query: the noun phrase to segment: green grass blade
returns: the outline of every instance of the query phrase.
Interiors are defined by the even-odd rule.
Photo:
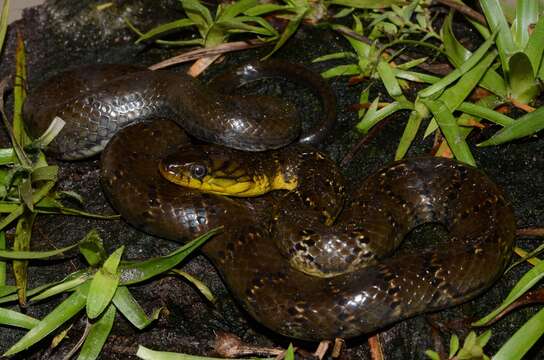
[[[509,75],[510,93],[510,97],[522,103],[528,103],[536,97],[540,92],[540,84],[538,83],[530,60],[526,54],[522,52],[518,52],[509,57],[510,70]]]
[[[85,306],[88,287],[84,285],[62,302],[29,331],[15,344],[2,355],[6,356],[10,356],[22,351],[37,343],[59,327],[82,310]]]
[[[476,166],[476,164],[469,147],[462,134],[455,118],[445,103],[439,100],[422,100],[432,113],[447,141],[450,148],[457,159],[470,165]]]
[[[176,266],[191,253],[211,237],[220,232],[223,228],[216,228],[200,236],[176,250],[168,255],[143,261],[138,261],[122,262],[119,267],[121,274],[121,284],[126,285],[137,283],[148,279],[171,269]]]
[[[18,312],[4,308],[0,308],[0,325],[5,325],[18,327],[20,328],[31,329],[36,326],[39,322],[39,320]]]
[[[333,5],[338,5],[352,8],[361,9],[382,9],[388,7],[392,5],[399,5],[405,2],[402,0],[382,0],[378,1],[374,0],[328,0],[326,4]]]
[[[534,315],[519,329],[513,335],[499,350],[493,357],[493,360],[517,360],[522,358],[541,337],[544,333],[544,309],[542,309]]]
[[[528,42],[529,38],[530,27],[538,22],[539,12],[539,1],[531,0],[517,0],[516,16],[512,26],[512,34],[514,42],[517,45],[518,49],[524,48]]]
[[[280,36],[273,50],[262,59],[266,59],[273,55],[276,51],[280,49],[285,43],[296,31],[300,25],[306,14],[310,10],[307,8],[303,9],[299,9],[290,20],[282,34]]]
[[[402,135],[395,153],[395,160],[399,160],[403,158],[406,154],[408,150],[416,136],[419,129],[421,123],[423,119],[429,116],[429,113],[426,107],[418,101],[416,99],[415,108],[411,112],[409,118]]]
[[[357,57],[355,53],[346,51],[347,52],[341,52],[333,53],[326,55],[318,57],[312,60],[312,63],[320,62],[339,59],[347,59],[345,58],[352,59],[357,59]]]
[[[0,261],[0,287],[1,287],[5,286],[6,282],[6,265],[7,265],[5,261]],[[6,248],[6,243],[5,232],[1,230],[0,235],[0,251],[4,251]],[[4,296],[5,294],[0,293],[0,297]]]
[[[510,28],[498,0],[480,0],[480,5],[482,9],[490,28],[494,32],[498,32],[496,42],[503,69],[507,73],[509,70],[508,58],[517,50],[520,50],[524,48],[517,49],[514,42]]]
[[[465,61],[469,59],[472,53],[468,50],[458,41],[453,32],[452,25],[452,21],[454,12],[450,11],[441,29],[441,36],[444,47],[445,52],[450,62],[457,68],[461,66]]]
[[[208,9],[197,0],[183,0],[182,5],[187,16],[194,22],[198,29],[200,33],[202,38],[206,38],[209,27],[211,27],[213,23],[213,19]]]
[[[92,275],[86,273],[72,279],[67,279],[60,282],[59,284],[52,286],[44,291],[35,296],[29,300],[34,303],[51,297],[62,293],[71,291],[86,282]]]
[[[542,58],[544,51],[544,16],[541,16],[531,34],[524,52],[530,59],[534,74],[538,74],[539,70],[542,66]]]
[[[3,6],[2,8],[2,12],[0,16],[0,54],[1,54],[7,31],[9,17],[9,13],[10,1],[8,0],[4,0]]]
[[[116,309],[111,303],[102,316],[93,324],[92,324],[87,337],[84,343],[77,359],[80,360],[94,360],[98,358],[101,351],[112,328],[115,317]]]
[[[393,72],[397,78],[415,82],[433,84],[440,80],[439,77],[427,74],[395,68]]]
[[[503,128],[487,140],[477,145],[481,147],[493,145],[497,145],[534,134],[544,128],[544,106],[532,112],[526,114],[519,118],[512,124]]]
[[[449,85],[458,79],[462,76],[469,71],[481,61],[484,57],[493,43],[494,36],[492,36],[483,43],[474,53],[471,57],[458,68],[451,72],[446,76],[439,81],[423,90],[419,93],[420,97],[429,97],[433,96],[442,91]]]
[[[343,76],[351,76],[360,74],[360,69],[358,65],[354,64],[349,64],[345,65],[339,65],[335,67],[329,69],[321,73],[321,76],[326,79],[334,77]]]
[[[146,360],[223,360],[225,359],[215,357],[211,357],[191,355],[179,353],[155,351],[145,347],[139,344],[136,355],[138,358]],[[268,358],[252,359],[255,360],[273,360],[278,358],[274,357],[272,358]],[[232,359],[235,360],[244,360],[242,359]],[[248,360],[248,357],[243,359]]]
[[[186,27],[193,26],[196,24],[193,20],[186,18],[174,21],[160,25],[142,34],[135,42],[138,43],[157,37],[166,33],[170,33],[173,31],[182,29]]]
[[[75,248],[80,244],[78,242],[77,244],[71,245],[67,247],[62,248],[48,251],[20,251],[0,250],[0,258],[6,259],[17,260],[45,259],[51,257],[56,256]]]
[[[175,269],[170,270],[174,273],[179,275],[183,277],[188,281],[192,283],[208,301],[214,303],[216,302],[216,298],[215,297],[209,288],[201,281],[187,272],[176,269]]]
[[[27,213],[19,219],[16,227],[14,243],[13,247],[15,251],[24,252],[28,251],[30,248],[30,244],[32,229],[36,215],[35,213]],[[28,278],[27,280],[28,272],[28,260],[13,260],[13,269],[16,285],[18,287],[19,303],[22,305],[26,305],[26,293]]]
[[[277,12],[289,9],[292,7],[288,5],[282,5],[270,3],[264,3],[253,7],[245,11],[244,12],[245,15],[252,16],[259,16],[273,12]]]
[[[408,102],[404,95],[400,86],[390,66],[387,62],[383,61],[379,61],[377,68],[377,72],[380,78],[388,93],[395,101],[402,102]]]
[[[91,281],[86,306],[87,316],[91,319],[98,317],[106,308],[111,301],[117,289],[120,279],[118,268],[121,257],[124,250],[124,246],[122,246],[111,254],[106,260],[100,270],[96,273]]]
[[[496,111],[491,108],[468,102],[464,102],[456,108],[456,109],[465,113],[485,119],[502,126],[508,126],[517,121],[501,113]]]
[[[223,20],[229,18],[233,18],[237,16],[242,13],[244,13],[259,4],[259,1],[255,0],[240,0],[233,2],[222,8],[222,11],[219,16],[217,20]]]
[[[483,326],[498,315],[501,312],[526,292],[535,285],[538,281],[544,277],[544,261],[540,262],[522,276],[522,277],[516,284],[501,304],[500,306],[484,317],[473,323],[472,326]]]
[[[397,111],[407,109],[406,104],[402,104],[399,102],[393,102],[384,107],[379,110],[375,111],[368,111],[360,122],[356,126],[357,130],[362,133],[366,133],[375,125],[382,120],[391,115]]]
[[[126,286],[119,286],[113,298],[113,303],[118,310],[129,320],[131,324],[141,330],[146,327],[159,317],[162,307],[154,310],[153,311],[150,317],[148,317],[142,308],[132,295]]]
[[[443,101],[448,108],[452,111],[456,109],[471,93],[473,90],[479,83],[482,77],[490,67],[497,55],[496,51],[491,51],[481,59],[479,63],[462,76],[457,83],[445,89],[438,99]]]
[[[26,98],[26,80],[27,76],[26,65],[26,53],[23,39],[21,37],[18,32],[17,37],[16,62],[16,73],[14,81],[14,102],[13,125],[13,135],[18,144],[23,147],[29,144],[31,140],[27,134],[24,127],[22,112],[23,112],[23,105]]]

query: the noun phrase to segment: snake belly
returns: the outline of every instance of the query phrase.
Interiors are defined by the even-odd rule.
[[[459,304],[481,293],[500,276],[509,260],[515,232],[515,220],[511,205],[499,188],[481,171],[448,159],[422,158],[401,161],[390,164],[364,180],[350,202],[344,205],[344,188],[339,171],[324,155],[310,147],[296,145],[254,156],[273,158],[291,168],[302,179],[297,189],[277,198],[236,199],[180,188],[160,177],[158,165],[162,158],[192,143],[183,128],[190,132],[179,119],[174,123],[165,119],[126,126],[123,122],[111,125],[104,119],[88,116],[104,113],[92,107],[94,93],[86,90],[83,96],[60,107],[64,115],[74,116],[74,130],[55,145],[63,158],[86,156],[90,148],[107,145],[101,160],[101,179],[106,196],[127,222],[148,233],[175,240],[187,240],[218,226],[224,226],[224,232],[207,242],[202,249],[218,269],[233,295],[252,316],[267,327],[286,336],[308,340],[348,338],[371,332],[407,317]],[[407,233],[417,226],[428,222],[442,223],[451,236],[448,241],[425,248],[390,255]],[[34,132],[44,128],[43,122],[60,111],[47,108],[40,114],[35,101],[26,108],[34,111],[30,126],[39,123]],[[123,90],[126,102],[105,102],[127,107],[133,99],[126,83],[107,85],[103,81],[97,86],[105,99],[109,85],[116,92]],[[116,127],[98,142],[88,138],[97,131],[91,123],[104,120],[105,127]],[[149,92],[142,82],[136,82],[141,88],[134,97],[152,93],[162,101],[164,95],[156,90]],[[195,114],[204,100],[198,99],[185,104]],[[143,102],[159,108],[156,101],[145,98]],[[272,213],[261,208],[276,208]],[[188,113],[185,108],[178,116]]]

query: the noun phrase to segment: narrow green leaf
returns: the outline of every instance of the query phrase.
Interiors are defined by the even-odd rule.
[[[493,44],[494,35],[483,43],[471,57],[458,68],[451,72],[446,76],[439,81],[419,92],[419,97],[429,97],[433,96],[442,91],[449,85],[455,81],[479,63],[481,59],[485,56],[489,49]]]
[[[0,54],[1,54],[7,30],[9,17],[9,9],[10,1],[8,0],[4,0],[2,11],[0,17]]]
[[[213,19],[208,9],[204,6],[197,0],[182,0],[182,5],[188,17],[194,22],[198,29],[202,38],[206,38],[209,28],[213,23]]]
[[[447,358],[453,358],[459,349],[459,345],[460,345],[458,336],[454,334],[451,338],[450,341],[449,353],[449,357]]]
[[[397,69],[393,69],[393,72],[397,78],[406,80],[414,82],[425,83],[433,84],[440,80],[440,78],[435,76],[417,72],[404,70],[396,68]]]
[[[72,279],[67,279],[60,282],[59,284],[52,286],[44,291],[35,296],[29,300],[34,303],[51,297],[62,293],[71,291],[87,281],[91,276],[90,274],[86,273]]]
[[[92,324],[87,337],[84,343],[77,359],[80,360],[92,360],[97,359],[111,331],[115,317],[116,309],[111,303],[106,310],[98,320],[93,324]]]
[[[514,42],[519,49],[524,48],[528,42],[531,26],[537,23],[539,15],[539,0],[517,0],[516,16],[512,25],[512,34]]]
[[[86,306],[87,316],[91,319],[98,317],[107,307],[114,295],[119,283],[120,275],[118,271],[117,271],[121,256],[124,250],[124,246],[122,246],[111,254],[104,263],[100,270],[96,273],[91,281]]]
[[[6,281],[6,262],[4,261],[0,261],[0,288],[5,287]],[[6,243],[5,232],[1,230],[0,235],[0,251],[4,251],[6,248]],[[1,291],[0,292],[0,297],[2,297],[6,294]]]
[[[16,228],[13,249],[20,252],[27,251],[30,249],[31,232],[36,215],[35,213],[29,213],[19,218]],[[13,262],[13,269],[16,285],[18,289],[19,302],[21,306],[26,305],[26,291],[28,279],[27,280],[28,270],[28,260],[17,260]]]
[[[50,165],[48,166],[44,166],[37,168],[32,172],[31,177],[32,182],[43,181],[56,181],[57,179],[59,167],[56,165]]]
[[[21,338],[20,340],[4,353],[4,356],[10,356],[27,349],[41,340],[59,327],[75,315],[84,308],[86,302],[86,298],[89,286],[83,285],[75,292],[61,303]]]
[[[461,66],[472,54],[469,50],[468,50],[458,41],[453,32],[452,25],[452,21],[454,12],[450,11],[441,29],[441,36],[444,47],[445,52],[450,62],[457,68]]]
[[[259,16],[273,12],[277,12],[289,9],[291,9],[291,6],[287,5],[283,5],[271,3],[264,3],[253,7],[245,11],[244,14],[248,15],[249,16]]]
[[[377,71],[380,78],[388,93],[391,97],[397,101],[402,102],[407,101],[403,94],[399,84],[395,77],[394,73],[388,63],[384,61],[379,61],[377,67]]]
[[[490,28],[494,33],[498,33],[496,42],[503,69],[507,73],[509,70],[508,57],[517,50],[507,21],[498,0],[480,0],[480,5],[482,9]]]
[[[13,136],[17,143],[23,148],[32,141],[25,131],[22,114],[23,106],[26,97],[26,80],[27,76],[26,65],[26,53],[23,39],[21,34],[17,33],[16,62],[16,72],[14,82],[14,102],[13,125]]]
[[[154,310],[153,311],[150,317],[148,317],[142,308],[134,298],[126,286],[119,286],[113,298],[113,303],[118,310],[136,327],[141,330],[146,327],[159,317],[162,307]]]
[[[225,360],[220,358],[212,357],[200,356],[184,354],[180,353],[168,352],[155,351],[147,348],[139,344],[136,356],[145,360]],[[278,358],[274,357],[272,358],[266,358],[254,359],[257,360],[273,360]],[[232,359],[235,360],[247,360],[247,358],[242,359]]]
[[[290,20],[285,29],[278,40],[273,50],[263,58],[266,59],[272,55],[283,46],[286,41],[294,34],[300,25],[306,14],[309,10],[309,8],[305,8],[303,9],[299,9],[295,14]]]
[[[80,253],[83,255],[90,266],[96,266],[100,264],[106,260],[107,256],[106,252],[104,248],[102,239],[98,233],[96,229],[93,229],[87,233],[82,241],[80,242],[79,247]]]
[[[0,287],[0,298],[1,298],[7,295],[12,294],[17,291],[17,286],[3,285],[1,286]]]
[[[329,69],[321,73],[321,76],[326,79],[333,77],[342,76],[346,76],[359,75],[360,73],[360,69],[358,65],[353,64],[349,64],[347,65],[339,65],[335,67]]]
[[[544,275],[544,260],[535,266],[523,275],[522,277],[516,284],[504,300],[499,307],[494,310],[489,314],[477,321],[472,324],[472,326],[483,326],[498,315],[501,312],[526,292],[541,279]]]
[[[121,284],[126,285],[137,283],[148,279],[171,269],[176,266],[191,253],[211,237],[218,233],[223,229],[220,227],[211,230],[184,245],[168,255],[143,261],[131,261],[121,262],[119,269],[121,272]]]
[[[536,97],[540,92],[540,84],[537,82],[535,73],[533,73],[533,68],[529,58],[524,52],[518,52],[509,57],[509,70],[510,97],[522,103],[528,103]]]
[[[475,161],[465,140],[461,133],[456,120],[451,112],[443,102],[439,100],[423,100],[424,103],[433,114],[453,153],[458,160],[473,166],[476,166]]]
[[[312,60],[312,63],[320,62],[339,59],[343,59],[347,58],[350,59],[356,59],[357,57],[355,53],[345,51],[347,52],[341,52],[333,53],[326,55],[318,57]]]
[[[464,102],[456,108],[458,110],[471,115],[483,118],[499,125],[506,126],[513,124],[516,120],[496,111],[491,108],[468,102]]]
[[[524,52],[530,59],[534,74],[538,74],[541,67],[542,62],[542,58],[544,51],[544,16],[541,16],[531,34]]]
[[[422,104],[416,100],[415,107],[411,112],[408,120],[402,135],[398,146],[395,155],[395,160],[399,160],[403,158],[407,152],[413,141],[419,129],[421,123],[423,119],[429,116],[427,108]]]
[[[362,133],[366,133],[375,125],[382,120],[391,115],[397,111],[406,109],[406,104],[402,104],[399,102],[393,102],[382,108],[376,111],[369,111],[372,109],[369,109],[363,118],[356,126],[357,130]]]
[[[432,360],[441,360],[440,356],[436,351],[430,350],[426,350],[424,354]]]
[[[530,113],[528,113],[517,119],[514,123],[503,128],[487,140],[481,143],[477,144],[477,146],[485,146],[496,145],[534,134],[543,129],[544,129],[544,107],[541,107]]]
[[[162,24],[142,34],[136,41],[136,44],[150,39],[155,38],[166,33],[168,34],[176,30],[181,30],[186,27],[194,26],[196,24],[193,20],[186,18],[182,19],[179,19],[168,23]]]
[[[20,251],[0,250],[0,258],[6,259],[17,260],[43,259],[62,254],[78,246],[79,243],[72,245],[62,248],[54,250],[44,251]]]
[[[201,293],[207,300],[213,303],[217,302],[215,297],[209,288],[201,281],[195,277],[186,272],[176,269],[172,269],[171,271],[176,274],[180,275],[193,284]]]
[[[402,4],[405,2],[402,0],[382,0],[378,1],[374,0],[330,0],[326,2],[331,5],[338,5],[352,8],[361,9],[380,9],[388,7],[395,4]]]
[[[293,347],[292,343],[290,343],[286,351],[284,359],[287,360],[295,360],[294,350]]]
[[[517,360],[522,358],[541,337],[544,333],[544,309],[542,309],[534,315],[519,329],[513,335],[499,350],[493,357],[493,360]]]
[[[488,342],[490,340],[492,333],[492,331],[490,330],[486,330],[486,331],[478,336],[477,341],[477,345],[483,348]]]
[[[39,323],[39,320],[18,312],[4,308],[0,308],[0,325],[5,325],[18,327],[27,329],[31,329]]]

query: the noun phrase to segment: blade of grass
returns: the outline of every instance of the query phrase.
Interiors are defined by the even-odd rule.
[[[172,272],[179,275],[183,277],[194,285],[207,300],[215,304],[216,300],[216,299],[210,289],[201,281],[195,277],[188,273],[177,269],[172,269],[171,272]]]
[[[482,9],[490,28],[494,33],[498,33],[496,41],[499,55],[503,69],[507,74],[509,70],[508,57],[517,50],[514,42],[510,28],[498,0],[480,0],[480,5]]]
[[[395,160],[399,160],[404,157],[416,136],[422,120],[429,116],[429,112],[427,108],[422,104],[417,99],[414,105],[414,110],[411,111],[409,118],[402,135],[395,153]]]
[[[10,356],[25,350],[38,342],[55,330],[78,313],[85,307],[88,289],[88,285],[84,284],[75,292],[62,302],[52,311],[47,315],[18,341],[4,353],[4,356]]]
[[[19,218],[16,228],[14,243],[13,247],[15,251],[26,252],[30,249],[30,242],[32,229],[36,215],[35,213],[28,213]],[[16,285],[18,289],[19,304],[23,307],[26,306],[26,292],[28,280],[28,260],[13,260],[13,269]]]
[[[544,333],[544,309],[542,309],[534,315],[519,329],[508,340],[493,357],[493,360],[517,360],[522,358],[541,337]]]
[[[540,262],[522,276],[522,277],[516,284],[509,293],[500,306],[484,317],[473,323],[472,322],[472,326],[483,326],[498,315],[501,312],[526,292],[541,279],[544,277],[544,261]]]
[[[453,153],[458,160],[473,166],[476,166],[476,164],[469,147],[462,135],[456,120],[446,104],[440,100],[423,100],[424,103],[433,114]]]
[[[169,352],[155,351],[145,347],[141,345],[138,345],[138,349],[136,355],[138,358],[146,360],[223,360],[223,359],[215,357],[198,356],[179,353]],[[271,360],[278,359],[276,356],[271,358],[266,358],[254,359],[257,360]],[[242,359],[232,359],[235,360],[244,360]]]
[[[6,259],[17,260],[43,259],[55,256],[61,254],[77,247],[80,243],[75,243],[77,244],[72,245],[62,248],[54,250],[46,251],[20,251],[0,250],[0,258]]]
[[[6,265],[7,265],[5,261],[0,261],[0,287],[2,287],[6,285]],[[1,230],[0,235],[0,251],[2,251],[6,249],[6,241],[5,232]],[[0,297],[4,296],[4,295],[3,293],[2,295],[0,291]]]
[[[9,18],[9,11],[10,1],[8,0],[4,0],[3,6],[2,8],[2,12],[0,16],[0,54],[1,54],[7,30]]]
[[[118,310],[129,320],[131,324],[141,330],[146,327],[159,317],[162,307],[154,309],[150,317],[147,316],[142,308],[130,292],[126,286],[119,286],[113,298],[113,303]]]
[[[91,319],[98,317],[106,308],[111,301],[117,289],[119,283],[120,277],[118,270],[119,263],[125,246],[122,246],[111,254],[97,273],[96,273],[91,281],[88,295],[86,308],[87,312],[87,316]]]
[[[517,119],[513,124],[506,126],[487,140],[476,145],[481,147],[500,144],[534,134],[544,128],[544,107],[541,107],[534,111],[535,112],[528,113]]]
[[[419,92],[419,97],[429,97],[434,96],[438,93],[442,91],[449,85],[458,79],[470,70],[479,63],[486,54],[491,46],[493,45],[496,31],[493,36],[486,40],[474,53],[471,57],[458,68],[451,72],[446,76],[439,81]]]
[[[104,313],[91,327],[77,359],[80,360],[93,360],[98,358],[101,351],[112,328],[116,313],[116,309],[114,305],[110,304]]]
[[[530,59],[534,74],[538,74],[540,68],[542,63],[542,58],[544,51],[544,16],[541,16],[531,34],[528,42],[524,52]]]
[[[379,122],[397,111],[407,109],[406,104],[402,104],[399,102],[393,102],[384,107],[379,110],[372,112],[368,111],[360,122],[356,126],[357,130],[363,133],[367,132],[375,125]]]
[[[273,50],[263,58],[263,60],[268,58],[271,56],[284,45],[287,40],[294,34],[300,25],[306,14],[309,10],[309,8],[305,8],[299,9],[297,11],[290,20],[282,34],[280,36]]]
[[[121,272],[121,285],[127,285],[137,283],[145,280],[171,269],[177,265],[191,253],[210,238],[220,232],[223,228],[219,227],[209,231],[184,245],[168,255],[147,260],[135,262],[133,261],[121,262],[119,269]]]
[[[17,36],[16,61],[16,75],[14,81],[14,101],[13,124],[13,136],[20,146],[24,147],[30,143],[31,139],[27,134],[24,127],[22,112],[23,110],[23,105],[26,98],[26,80],[27,76],[26,65],[26,54],[24,42],[21,34],[18,31]]]
[[[39,320],[36,319],[24,314],[11,310],[3,308],[0,308],[0,324],[3,325],[13,326],[27,329],[31,329],[39,323]]]

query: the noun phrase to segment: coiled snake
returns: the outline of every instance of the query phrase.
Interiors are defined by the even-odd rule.
[[[293,107],[276,99],[229,95],[240,79],[255,77],[272,70],[315,86],[323,105],[324,121],[302,136],[308,143],[321,141],[334,122],[334,101],[327,84],[307,70],[280,62],[253,63],[223,76],[211,90],[187,76],[164,71],[153,72],[130,66],[93,66],[59,75],[32,93],[24,109],[31,132],[36,135],[44,130],[55,115],[67,121],[67,127],[55,141],[52,150],[62,158],[72,159],[92,155],[108,144],[102,155],[101,171],[103,187],[112,204],[130,224],[149,233],[176,240],[189,239],[219,225],[224,225],[224,232],[206,243],[203,250],[220,272],[232,293],[252,316],[271,329],[286,336],[310,340],[352,337],[373,331],[404,318],[458,304],[479,294],[501,275],[509,259],[514,237],[515,221],[511,205],[497,186],[481,171],[455,161],[428,157],[395,162],[368,176],[346,205],[343,181],[338,169],[325,155],[306,145],[287,145],[298,136],[300,130]],[[417,226],[429,222],[441,223],[449,232],[450,240],[420,250],[391,255],[407,233]],[[288,190],[252,198],[234,198],[205,193],[197,189],[183,188],[165,179],[164,175],[193,187],[229,194],[256,196],[263,190],[278,187]],[[185,131],[198,138],[240,149],[279,149],[263,152],[247,152],[209,145],[193,145]],[[145,122],[139,120],[167,116],[178,123],[164,119]]]

